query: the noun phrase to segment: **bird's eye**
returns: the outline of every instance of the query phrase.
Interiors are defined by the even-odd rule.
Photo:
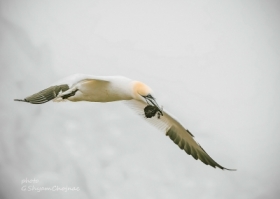
[[[154,99],[154,97],[150,94],[149,94],[145,97],[147,98]]]

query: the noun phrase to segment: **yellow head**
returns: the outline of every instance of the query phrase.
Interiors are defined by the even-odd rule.
[[[152,93],[152,89],[145,84],[141,82],[137,81],[136,80],[133,84],[133,95],[134,99],[136,99],[142,101],[144,100],[146,96],[150,95]]]
[[[137,100],[142,101],[149,105],[156,107],[158,107],[157,108],[161,115],[163,115],[162,110],[157,103],[155,99],[152,94],[154,94],[153,93],[152,89],[145,84],[141,82],[137,81],[136,81],[134,82],[133,83],[133,98]]]

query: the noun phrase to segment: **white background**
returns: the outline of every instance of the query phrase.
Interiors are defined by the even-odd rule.
[[[0,198],[58,198],[151,199],[190,198],[225,199],[239,198],[249,199],[276,198],[280,193],[280,163],[279,159],[280,99],[280,4],[276,1],[214,1],[144,0],[140,1],[128,0],[101,1],[23,0],[1,0],[0,5],[0,88],[1,92],[0,133]],[[41,105],[14,102],[13,98],[23,98],[47,87],[55,81],[75,73],[83,73],[97,75],[121,75],[144,82],[152,87],[160,104],[179,119],[185,127],[191,131],[208,154],[224,167],[237,169],[236,173],[213,168],[195,160],[177,147],[168,137],[164,136],[121,103],[49,103]],[[26,179],[38,179],[38,183],[26,184],[38,187],[79,187],[81,191],[57,192],[46,191],[38,192],[21,191],[21,180]]]

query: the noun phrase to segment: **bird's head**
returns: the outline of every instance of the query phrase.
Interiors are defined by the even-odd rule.
[[[134,99],[145,102],[146,103],[149,105],[156,106],[161,114],[162,116],[163,114],[161,108],[160,108],[152,94],[153,92],[151,88],[145,84],[141,82],[137,81],[136,80],[133,84],[133,94]]]

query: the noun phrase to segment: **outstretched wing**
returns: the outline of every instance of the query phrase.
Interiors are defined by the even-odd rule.
[[[61,93],[68,90],[69,88],[70,87],[66,84],[64,84],[60,85],[52,86],[39,92],[32,95],[23,99],[24,100],[19,99],[15,99],[15,101],[21,101],[30,103],[35,104],[40,104],[45,103],[55,98]]]
[[[159,117],[155,116],[151,118],[146,118],[144,117],[147,121],[155,126],[161,130],[165,132],[166,136],[169,136],[172,141],[188,154],[193,156],[196,160],[199,159],[204,163],[211,166],[215,168],[217,167],[221,169],[232,170],[234,169],[228,169],[220,165],[210,157],[202,147],[194,140],[194,136],[187,130],[173,117],[165,111],[164,111],[162,116]],[[142,102],[135,100],[130,100],[126,102],[126,104],[133,109],[140,115],[144,115],[144,108],[148,105],[143,102]]]
[[[39,92],[27,97],[23,99],[15,99],[15,101],[19,101],[26,102],[34,104],[40,104],[45,103],[58,97],[60,99],[56,101],[60,101],[69,97],[74,96],[77,91],[75,87],[79,82],[88,80],[92,80],[104,82],[109,82],[105,78],[96,76],[80,74],[76,74],[67,77],[59,81],[52,86]]]

